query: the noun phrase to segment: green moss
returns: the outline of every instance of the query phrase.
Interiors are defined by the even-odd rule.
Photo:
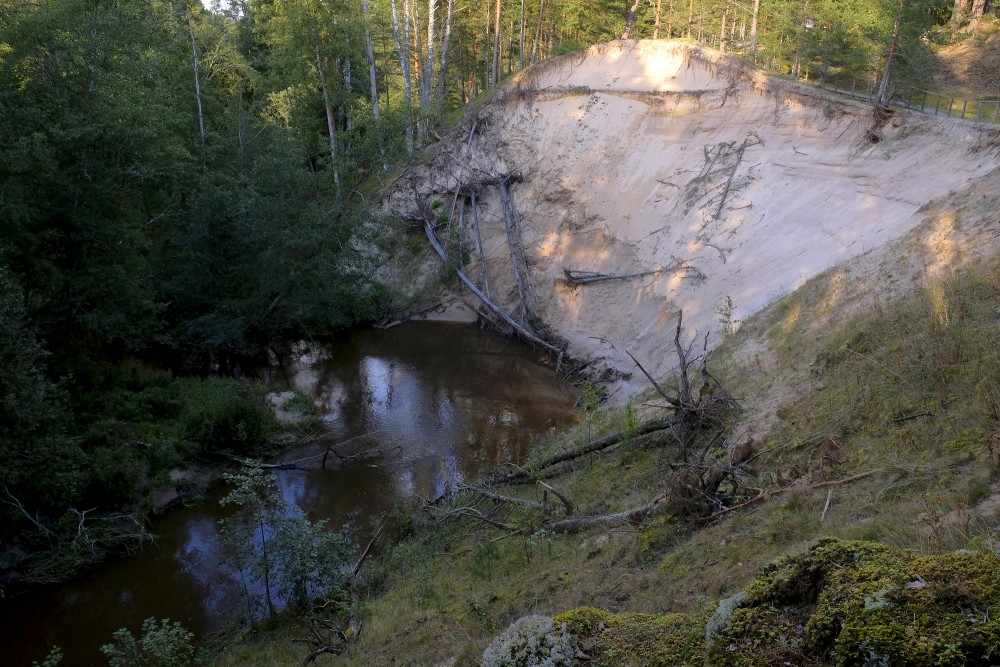
[[[924,666],[985,664],[1000,653],[1000,622],[990,618],[989,609],[1000,602],[1000,558],[991,553],[964,553],[916,557],[894,548],[869,542],[823,540],[799,556],[783,558],[764,569],[748,587],[745,602],[734,612],[732,627],[713,646],[713,665],[781,664],[782,660],[797,664],[859,665],[878,660],[878,664]]]
[[[681,614],[650,615],[642,614],[614,614],[589,607],[581,607],[555,617],[555,625],[566,623],[569,631],[578,637],[581,649],[590,659],[587,664],[597,667],[624,666],[665,667],[673,665],[703,666],[704,618]]]

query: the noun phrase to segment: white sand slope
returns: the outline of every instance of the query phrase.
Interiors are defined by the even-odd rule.
[[[903,236],[923,220],[922,206],[997,168],[996,154],[974,150],[984,131],[979,125],[900,111],[880,130],[882,141],[873,144],[865,138],[873,117],[869,106],[823,95],[807,87],[767,77],[726,56],[681,42],[617,42],[549,61],[528,71],[434,148],[427,163],[411,169],[386,196],[386,207],[416,218],[419,202],[449,211],[458,188],[477,191],[486,270],[494,298],[513,313],[517,302],[497,187],[473,185],[500,175],[519,173],[522,179],[511,187],[522,222],[522,237],[530,280],[530,306],[546,332],[566,343],[568,354],[618,378],[614,399],[619,403],[645,384],[625,352],[631,352],[655,375],[665,375],[675,364],[672,339],[679,310],[683,309],[686,338],[721,328],[719,311],[730,298],[733,320],[742,319],[816,274]],[[575,286],[564,283],[564,269],[619,275],[659,271],[639,278]],[[483,267],[469,223],[462,242],[471,260],[467,272],[482,285]]]

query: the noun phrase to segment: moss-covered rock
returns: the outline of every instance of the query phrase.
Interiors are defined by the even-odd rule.
[[[783,558],[768,566],[753,580],[741,605],[733,612],[731,628],[717,639],[710,651],[712,664],[733,665],[793,664],[919,666],[988,665],[1000,659],[1000,623],[989,610],[1000,603],[1000,558],[991,553],[964,553],[917,557],[887,546],[873,543],[823,540],[799,556]]]
[[[677,665],[694,666],[703,665],[704,619],[682,614],[651,615],[639,614],[614,614],[589,607],[582,607],[557,616],[554,620],[557,626],[565,622],[570,632],[578,637],[580,648],[590,658],[585,664],[597,667],[627,666],[664,667]]]
[[[895,548],[871,542],[822,540],[800,555],[782,558],[764,568],[743,593],[723,601],[714,616],[615,614],[588,607],[577,608],[554,618],[556,625],[565,624],[593,665],[761,667],[765,665],[907,667],[987,667],[1000,661],[1000,556],[987,552],[916,556]]]

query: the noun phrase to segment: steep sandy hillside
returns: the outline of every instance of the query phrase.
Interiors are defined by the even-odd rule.
[[[674,365],[673,340],[678,313],[683,308],[686,339],[712,330],[716,340],[724,320],[737,321],[827,269],[901,238],[927,218],[922,207],[991,172],[998,165],[997,153],[982,149],[986,130],[978,125],[899,111],[880,131],[881,142],[868,141],[871,108],[845,99],[830,98],[804,86],[770,78],[716,52],[681,42],[615,42],[543,63],[519,77],[429,151],[428,160],[405,173],[385,197],[385,206],[413,222],[430,219],[456,259],[460,228],[468,276],[484,288],[484,267],[492,298],[516,316],[521,306],[513,269],[526,276],[526,298],[533,326],[607,379],[618,378],[611,399],[620,403],[645,383],[625,352],[630,352],[655,375],[665,375]],[[497,182],[508,182],[518,224],[514,267]],[[638,278],[569,285],[566,270]],[[485,261],[479,255],[471,205],[474,193]]]

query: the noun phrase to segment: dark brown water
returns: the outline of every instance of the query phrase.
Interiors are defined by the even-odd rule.
[[[328,518],[334,526],[347,525],[362,544],[381,514],[402,501],[436,497],[461,479],[474,479],[498,464],[522,459],[539,436],[576,421],[573,393],[526,348],[468,325],[407,324],[387,330],[354,332],[335,344],[302,353],[265,372],[272,384],[299,389],[312,396],[320,408],[325,434],[313,444],[284,453],[282,460],[298,460],[357,435],[370,434],[345,446],[344,453],[382,450],[383,455],[339,468],[277,471],[281,492],[315,518]],[[216,503],[226,490],[216,486],[201,505],[172,512],[153,525],[159,540],[137,556],[105,564],[77,582],[32,592],[12,600],[0,600],[0,644],[3,664],[26,665],[41,659],[52,645],[60,645],[67,656],[62,665],[107,664],[98,650],[118,628],[127,627],[136,633],[145,617],[172,618],[199,635],[219,627],[237,615],[241,603],[231,574],[219,567],[214,542],[222,509]]]

